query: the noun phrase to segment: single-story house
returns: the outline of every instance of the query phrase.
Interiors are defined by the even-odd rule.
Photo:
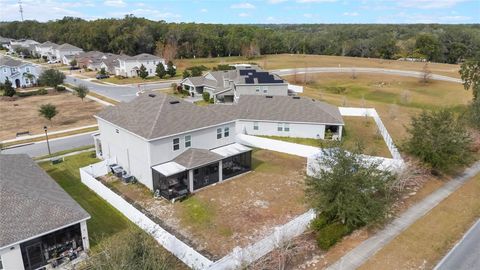
[[[53,265],[63,258],[73,259],[89,249],[89,241],[86,221],[90,219],[90,215],[61,188],[55,181],[30,158],[24,154],[16,154],[14,155],[0,155],[0,269],[13,270],[27,270],[42,269],[49,264]]]

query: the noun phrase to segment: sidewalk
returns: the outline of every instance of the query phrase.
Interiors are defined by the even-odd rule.
[[[41,137],[45,137],[45,134],[38,134],[34,135],[29,135],[13,139],[12,139],[1,141],[2,144],[7,143],[15,142],[17,141],[21,141],[38,138]],[[97,124],[93,124],[93,125],[84,126],[80,127],[62,130],[58,131],[48,132],[48,135],[52,135],[64,133],[90,128],[96,127],[98,126]]]
[[[366,240],[346,254],[339,260],[326,269],[334,270],[355,269],[359,267],[368,260],[368,259],[416,221],[427,213],[439,203],[446,198],[474,176],[480,172],[480,161],[478,161],[467,169],[460,175],[454,178],[445,184],[433,193],[428,196],[420,202],[411,207],[383,229],[375,235]]]

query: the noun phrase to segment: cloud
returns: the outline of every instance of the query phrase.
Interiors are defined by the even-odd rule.
[[[338,0],[297,0],[298,3],[320,3],[331,2],[335,2]]]
[[[265,19],[270,22],[272,21],[275,21],[275,18],[272,16],[270,16]]]
[[[268,0],[268,3],[272,4],[276,4],[288,1],[286,0]]]
[[[25,20],[36,20],[42,22],[50,20],[60,19],[66,16],[79,17],[89,20],[90,19],[96,19],[96,17],[79,12],[78,9],[82,7],[92,7],[96,5],[92,1],[74,2],[47,1],[37,0],[31,0],[29,1],[23,1],[23,16]],[[3,1],[1,5],[1,21],[20,21],[21,19],[17,1]]]
[[[345,16],[349,16],[354,17],[359,15],[359,13],[357,12],[344,12],[343,15]]]
[[[205,8],[203,8],[199,11],[203,13],[205,13],[209,11]]]
[[[241,17],[249,17],[249,14],[247,13],[239,13],[238,16]]]
[[[468,16],[454,15],[428,14],[416,13],[400,12],[391,16],[382,16],[378,18],[377,23],[437,23],[454,24],[461,23],[467,23],[471,22],[473,18]]]
[[[313,16],[313,15],[309,13],[306,13],[302,15],[306,18],[312,18]]]
[[[254,9],[255,7],[254,5],[246,2],[247,3],[243,3],[235,4],[231,5],[231,8],[236,9]]]
[[[182,16],[179,14],[168,12],[164,12],[154,9],[148,9],[138,8],[140,9],[136,9],[128,11],[119,11],[111,12],[110,15],[114,17],[122,17],[126,15],[127,14],[132,14],[138,17],[144,17],[150,19],[156,20],[160,20],[179,21],[179,20]]]
[[[126,3],[122,0],[106,0],[108,1],[104,1],[104,5],[114,7],[125,7],[126,5]]]
[[[449,8],[454,6],[462,2],[465,2],[465,0],[401,0],[403,1],[398,1],[398,6],[403,7],[411,8],[430,9],[434,9]]]

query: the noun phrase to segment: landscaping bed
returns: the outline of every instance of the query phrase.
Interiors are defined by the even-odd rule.
[[[253,163],[252,171],[221,183],[207,187],[195,193],[183,201],[172,203],[164,199],[155,199],[150,191],[139,184],[124,184],[115,177],[111,176],[101,177],[102,182],[121,195],[142,211],[160,221],[160,225],[212,260],[218,260],[232,251],[235,246],[243,247],[256,242],[273,232],[275,226],[282,225],[302,214],[308,210],[304,200],[304,173],[307,160],[303,158],[266,150],[255,150],[252,155]]]
[[[0,97],[0,115],[2,115],[2,127],[0,131],[0,140],[15,139],[17,133],[28,131],[31,135],[44,133],[43,127],[48,126],[48,131],[56,131],[96,124],[93,114],[101,110],[103,106],[96,102],[85,98],[84,101],[68,92],[57,92],[51,89],[46,95],[34,95],[26,97]],[[51,122],[39,115],[38,109],[42,104],[52,103],[59,113],[53,118]]]

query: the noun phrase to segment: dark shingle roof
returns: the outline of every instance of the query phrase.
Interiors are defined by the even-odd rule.
[[[224,158],[224,157],[220,155],[205,149],[190,148],[185,151],[174,159],[173,161],[189,169],[195,168],[204,165],[218,161]]]
[[[82,49],[73,45],[66,43],[63,44],[56,47],[57,50],[82,50]]]
[[[15,155],[0,155],[0,248],[58,228],[90,218],[89,214],[82,208],[52,179],[30,158],[27,155],[21,154]]]

